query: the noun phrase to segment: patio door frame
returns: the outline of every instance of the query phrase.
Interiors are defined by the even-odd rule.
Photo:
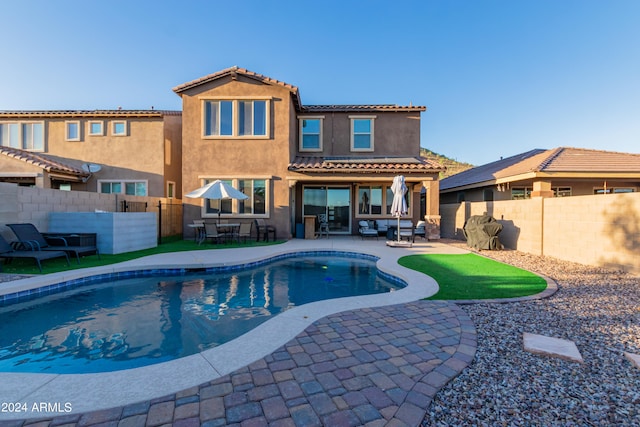
[[[336,185],[316,184],[307,184],[302,186],[302,215],[316,215],[323,213],[327,215],[329,226],[330,234],[342,234],[347,235],[351,234],[352,214],[352,186],[349,184]],[[306,190],[311,188],[325,190],[324,201],[324,210],[317,212],[306,212],[305,208],[306,204],[305,195]],[[346,206],[333,206],[334,210],[331,212],[331,206],[329,206],[330,192],[332,190],[338,190],[347,191]],[[336,221],[336,207],[341,209],[342,212],[347,214],[347,224],[343,225],[341,221]],[[340,224],[340,230],[336,230],[335,224]],[[338,217],[342,218],[342,214]]]

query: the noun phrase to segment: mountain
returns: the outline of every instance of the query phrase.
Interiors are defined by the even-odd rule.
[[[443,155],[432,151],[426,148],[420,147],[420,155],[425,158],[435,161],[445,166],[447,170],[443,173],[440,174],[440,179],[442,179],[455,174],[474,167],[472,164],[459,162]]]

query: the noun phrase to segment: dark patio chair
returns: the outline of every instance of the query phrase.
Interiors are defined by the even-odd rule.
[[[269,241],[269,233],[273,234],[273,239],[276,240],[276,227],[269,225],[267,225],[264,219],[260,218],[254,220],[256,226],[257,234],[257,240],[255,241],[259,241],[262,234],[264,241]]]
[[[69,245],[64,237],[58,236],[45,236],[37,230],[37,229],[32,223],[23,223],[19,224],[6,224],[14,233],[22,246],[22,249],[46,251],[63,251],[69,254],[74,254],[79,265],[80,261],[80,255],[89,254],[97,254],[100,260],[100,255],[97,246],[73,246]]]
[[[69,259],[67,253],[63,251],[48,251],[26,250],[16,250],[8,243],[4,237],[0,235],[0,258],[6,259],[8,264],[12,259],[21,258],[29,258],[35,261],[41,273],[42,269],[41,261],[43,260],[64,257],[66,258],[67,266],[69,266]]]

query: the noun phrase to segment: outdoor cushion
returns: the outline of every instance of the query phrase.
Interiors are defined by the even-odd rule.
[[[364,240],[364,237],[374,237],[378,238],[378,232],[375,228],[371,228],[369,223],[366,221],[363,220],[359,221],[359,233]]]

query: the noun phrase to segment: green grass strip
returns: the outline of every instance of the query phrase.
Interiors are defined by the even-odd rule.
[[[67,266],[64,258],[59,258],[42,261],[42,274],[52,273],[114,264],[156,254],[165,253],[186,251],[235,248],[246,248],[270,245],[283,243],[283,241],[258,242],[252,241],[243,242],[239,243],[235,242],[216,244],[205,242],[199,245],[192,240],[172,239],[166,239],[170,241],[161,244],[156,247],[142,250],[112,255],[108,254],[101,254],[100,259],[95,255],[81,257],[79,266],[75,256],[69,256],[71,266]],[[34,275],[41,274],[35,262],[30,259],[14,259],[9,265],[4,261],[1,273],[15,274]]]
[[[403,266],[429,275],[437,281],[440,288],[439,292],[427,299],[440,300],[493,299],[518,297],[536,294],[546,289],[547,284],[543,278],[525,270],[489,259],[472,253],[466,254],[426,254],[405,256],[399,259],[398,263]]]

